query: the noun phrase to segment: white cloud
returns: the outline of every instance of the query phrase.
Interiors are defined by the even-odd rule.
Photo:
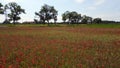
[[[74,0],[79,3],[82,3],[86,0]]]
[[[94,0],[94,2],[92,6],[88,7],[88,9],[93,10],[94,10],[99,6],[106,2],[106,0]]]
[[[93,10],[97,9],[96,8],[95,6],[90,6],[92,7],[88,7],[88,9]]]
[[[0,23],[2,23],[5,19],[4,15],[0,15]]]
[[[7,3],[12,2],[20,2],[24,0],[3,0],[3,2]]]
[[[62,17],[63,16],[59,15],[58,15],[57,19],[58,17],[58,22],[62,22]]]
[[[6,0],[4,1],[11,2],[16,2],[18,0]]]
[[[95,0],[95,5],[97,6],[102,4],[107,0]]]
[[[112,12],[109,13],[109,12],[105,13],[100,13],[92,16],[95,17],[93,18],[99,17],[103,19],[104,20],[109,20],[120,21],[120,16],[119,18],[120,14],[119,12],[115,12],[113,16],[112,13],[114,12],[110,13]]]

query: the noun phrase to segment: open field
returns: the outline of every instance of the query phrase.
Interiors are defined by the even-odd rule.
[[[73,25],[66,26],[68,25],[57,25],[57,27],[52,25],[52,26],[49,27],[45,25],[32,25],[15,25],[17,26],[9,25],[4,25],[4,27],[0,27],[0,68],[120,68],[120,26],[119,24],[115,25],[109,24],[111,25],[105,25],[101,24],[100,26],[96,25],[78,25],[80,26],[75,25],[71,26]]]
[[[87,27],[92,28],[120,28],[120,24],[60,24],[54,25],[56,24],[50,24],[49,27],[85,27],[89,28]],[[21,27],[19,26],[28,27],[48,27],[48,24],[15,24],[17,25],[11,24],[0,24],[0,27],[15,27],[13,26],[19,27],[17,26]]]

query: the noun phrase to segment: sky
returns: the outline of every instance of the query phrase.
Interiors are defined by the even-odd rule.
[[[98,18],[96,17],[102,18],[102,20],[111,20],[120,21],[120,0],[0,0],[0,4],[1,3],[4,5],[9,3],[10,2],[15,2],[19,5],[24,9],[25,9],[26,13],[27,14],[22,14],[21,15],[20,14],[21,18],[20,22],[29,21],[33,21],[35,17],[35,14],[34,13],[39,11],[44,4],[47,4],[51,6],[54,6],[57,11],[58,9],[58,21],[62,21],[62,19],[61,15],[66,11],[75,11],[81,14],[81,15],[85,15],[90,16],[94,18]],[[0,15],[0,22],[4,21],[5,16],[4,15]]]

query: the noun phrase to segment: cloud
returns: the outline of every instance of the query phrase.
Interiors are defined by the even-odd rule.
[[[94,2],[92,6],[88,7],[88,9],[93,10],[94,10],[99,6],[106,2],[106,0],[94,0]]]
[[[24,0],[1,0],[5,3],[14,2],[20,2]]]
[[[18,0],[6,0],[4,1],[11,2],[16,2]]]
[[[82,3],[86,0],[74,0],[79,3]]]
[[[97,6],[102,4],[107,0],[95,0],[95,5]]]
[[[119,12],[108,12],[104,13],[100,13],[92,16],[95,18],[98,17],[102,18],[102,20],[111,20],[112,22],[112,20],[116,21],[120,21],[120,16],[119,18],[120,14]],[[114,15],[111,14],[115,13],[114,14]]]
[[[88,9],[93,10],[97,9],[96,8],[95,6],[90,6],[92,7],[88,7]]]

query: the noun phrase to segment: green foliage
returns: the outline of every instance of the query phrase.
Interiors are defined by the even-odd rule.
[[[81,19],[81,14],[76,13],[78,12],[72,11],[73,12],[66,11],[66,12],[62,14],[62,19],[64,22],[65,23],[67,19],[69,24],[75,23],[79,23],[79,22]]]
[[[120,24],[69,24],[71,25],[64,24],[60,24],[54,25],[56,24],[50,24],[49,26],[46,24],[17,24],[14,26],[18,27],[22,27],[20,26],[25,27],[72,27],[76,28],[80,27],[81,28],[85,27],[86,28],[120,28]],[[13,26],[13,24],[0,24],[0,26],[7,26],[5,27]]]
[[[93,20],[93,24],[94,23],[100,24],[102,22],[101,18],[96,18]]]
[[[21,19],[19,15],[22,13],[25,13],[25,10],[21,8],[21,6],[14,2],[10,2],[12,3],[8,3],[5,7],[7,11],[7,9],[10,10],[10,14],[9,12],[8,16],[10,19],[8,20],[13,21],[14,25],[16,21]]]
[[[64,22],[65,23],[68,18],[67,15],[68,15],[68,11],[66,11],[66,12],[62,14],[62,19]]]
[[[54,6],[50,6],[46,4],[44,6],[41,7],[41,10],[39,12],[35,12],[35,15],[39,17],[39,20],[37,20],[35,19],[35,22],[37,22],[38,21],[39,24],[40,22],[45,23],[46,20],[49,26],[49,20],[53,19],[55,23],[56,23],[57,20],[57,14],[58,14],[58,11],[54,8]],[[40,21],[39,21],[40,20]]]
[[[83,15],[82,18],[81,23],[86,24],[92,24],[92,17],[88,17],[90,16]]]
[[[0,14],[4,14],[4,12],[2,3],[0,3]]]

